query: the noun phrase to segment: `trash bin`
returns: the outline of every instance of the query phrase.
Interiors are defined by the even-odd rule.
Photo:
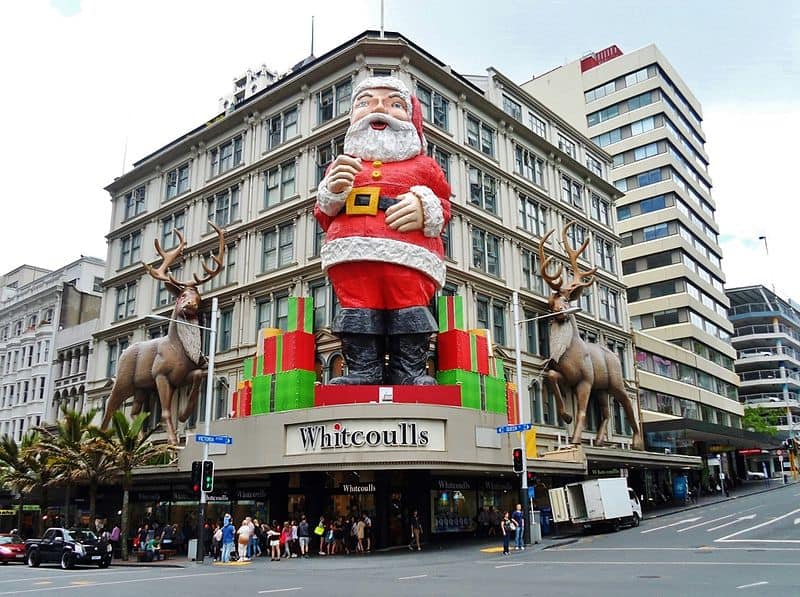
[[[543,535],[549,535],[552,531],[552,511],[550,507],[545,507],[541,509],[541,531]]]
[[[188,557],[191,562],[197,559],[197,539],[190,539],[188,543]]]
[[[541,543],[542,539],[541,516],[541,512],[538,510],[532,510],[531,513],[530,540],[530,544],[536,544]]]

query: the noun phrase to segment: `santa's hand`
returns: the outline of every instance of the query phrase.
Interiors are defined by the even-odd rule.
[[[423,210],[421,200],[414,193],[405,193],[397,197],[396,203],[386,209],[386,223],[390,229],[405,232],[423,229]]]
[[[346,155],[339,155],[333,162],[329,171],[326,177],[328,191],[335,194],[352,191],[354,180],[357,173],[361,171],[361,162],[356,158]]]

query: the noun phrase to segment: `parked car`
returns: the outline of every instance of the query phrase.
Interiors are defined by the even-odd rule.
[[[110,565],[112,557],[112,547],[110,543],[97,537],[93,532],[87,529],[48,528],[41,539],[30,539],[25,542],[28,566],[37,567],[43,563],[58,563],[64,569],[74,568],[76,564],[97,565],[101,568],[106,568]]]
[[[12,534],[0,534],[0,561],[4,565],[11,561],[25,562],[26,550],[24,542],[19,536]]]
[[[763,480],[767,477],[766,476],[763,472],[757,471],[747,471],[746,474],[746,479],[749,480]]]

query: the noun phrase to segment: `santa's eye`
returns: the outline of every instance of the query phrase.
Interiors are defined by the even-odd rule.
[[[397,101],[392,104],[392,108],[403,109],[404,111],[405,107],[404,103]]]

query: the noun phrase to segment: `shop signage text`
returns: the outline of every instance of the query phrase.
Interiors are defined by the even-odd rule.
[[[343,491],[346,493],[373,493],[377,490],[373,483],[357,484],[351,484],[345,483],[341,485],[342,492]]]
[[[417,449],[432,450],[444,450],[444,422],[439,420],[407,420],[357,419],[331,422],[332,421],[287,426],[286,431],[287,454],[324,453],[330,451],[359,451],[363,450],[378,451]]]
[[[471,490],[473,485],[468,481],[458,481],[438,480],[436,483],[436,487],[441,490]]]

